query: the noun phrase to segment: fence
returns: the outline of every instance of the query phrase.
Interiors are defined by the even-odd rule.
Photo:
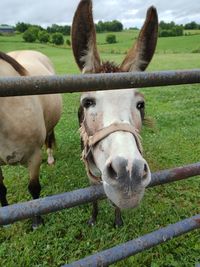
[[[143,72],[108,74],[77,75],[63,76],[41,77],[28,77],[0,78],[0,97],[42,94],[66,93],[88,91],[128,88],[154,87],[159,86],[173,85],[195,83],[200,83],[200,70],[169,71],[151,72],[147,73]],[[193,217],[176,223],[136,239],[107,250],[101,252],[65,266],[108,266],[108,265],[161,243],[165,242],[170,239],[195,229],[200,228],[200,214]],[[20,220],[29,218],[35,215],[41,215],[67,208],[69,208],[92,201],[97,199],[101,199],[105,197],[103,187],[100,185],[87,188],[35,200],[23,203],[16,204],[0,208],[0,225],[5,225]],[[200,175],[200,162],[189,165],[154,173],[152,179],[150,186],[154,186],[188,178],[189,177]]]

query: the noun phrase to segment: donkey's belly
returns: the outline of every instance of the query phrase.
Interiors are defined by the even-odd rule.
[[[5,139],[1,140],[0,138],[0,162],[2,165],[2,162],[7,165],[26,164],[27,162],[30,158],[34,151],[38,146],[35,143],[33,144],[26,142],[25,141],[25,137],[24,139],[22,138],[23,139],[17,142],[15,140]]]
[[[0,165],[8,165],[25,164],[27,161],[27,157],[26,153],[22,153],[16,150],[17,151],[13,150],[15,151],[7,151],[6,153],[4,152],[5,153],[0,152]]]

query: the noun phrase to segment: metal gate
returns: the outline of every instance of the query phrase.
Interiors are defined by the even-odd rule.
[[[68,93],[77,92],[129,88],[140,88],[162,86],[184,84],[200,83],[200,69],[195,70],[148,72],[123,73],[107,74],[102,74],[72,75],[44,77],[24,77],[0,78],[0,97],[29,95],[40,94]],[[70,264],[63,266],[92,266],[108,266],[111,264],[164,242],[168,240],[198,228],[200,228],[200,214],[176,223],[138,238],[109,249],[103,251]],[[105,198],[105,194],[102,186],[98,185],[74,191],[38,199],[1,208],[0,209],[0,225],[4,225],[35,216],[49,213],[87,203],[97,199]],[[185,166],[158,172],[152,174],[152,180],[149,187],[172,182],[194,176],[200,175],[200,162]]]

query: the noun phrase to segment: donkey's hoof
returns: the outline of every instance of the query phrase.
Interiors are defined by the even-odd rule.
[[[32,225],[32,229],[35,230],[41,226],[45,225],[44,224],[44,221],[42,217],[40,216],[36,216],[33,218]]]
[[[49,156],[47,160],[48,165],[50,165],[50,166],[54,165],[55,161],[53,157],[51,156]]]
[[[95,219],[91,217],[88,221],[87,224],[92,227],[96,224],[96,220]]]
[[[124,224],[122,219],[121,218],[119,219],[114,221],[114,228],[118,228],[123,226]]]

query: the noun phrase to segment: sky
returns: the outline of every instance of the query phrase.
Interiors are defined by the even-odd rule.
[[[125,28],[134,27],[142,27],[148,6],[154,5],[157,9],[159,18],[159,21],[163,20],[167,22],[174,21],[179,24],[185,24],[192,21],[200,22],[200,0],[150,0],[93,0],[94,21],[98,23],[99,20],[108,21],[116,19],[122,22]],[[54,24],[66,25],[71,25],[74,12],[80,0],[0,0],[0,24],[5,24],[14,25],[18,22],[24,22],[34,24],[38,24],[44,27]]]

